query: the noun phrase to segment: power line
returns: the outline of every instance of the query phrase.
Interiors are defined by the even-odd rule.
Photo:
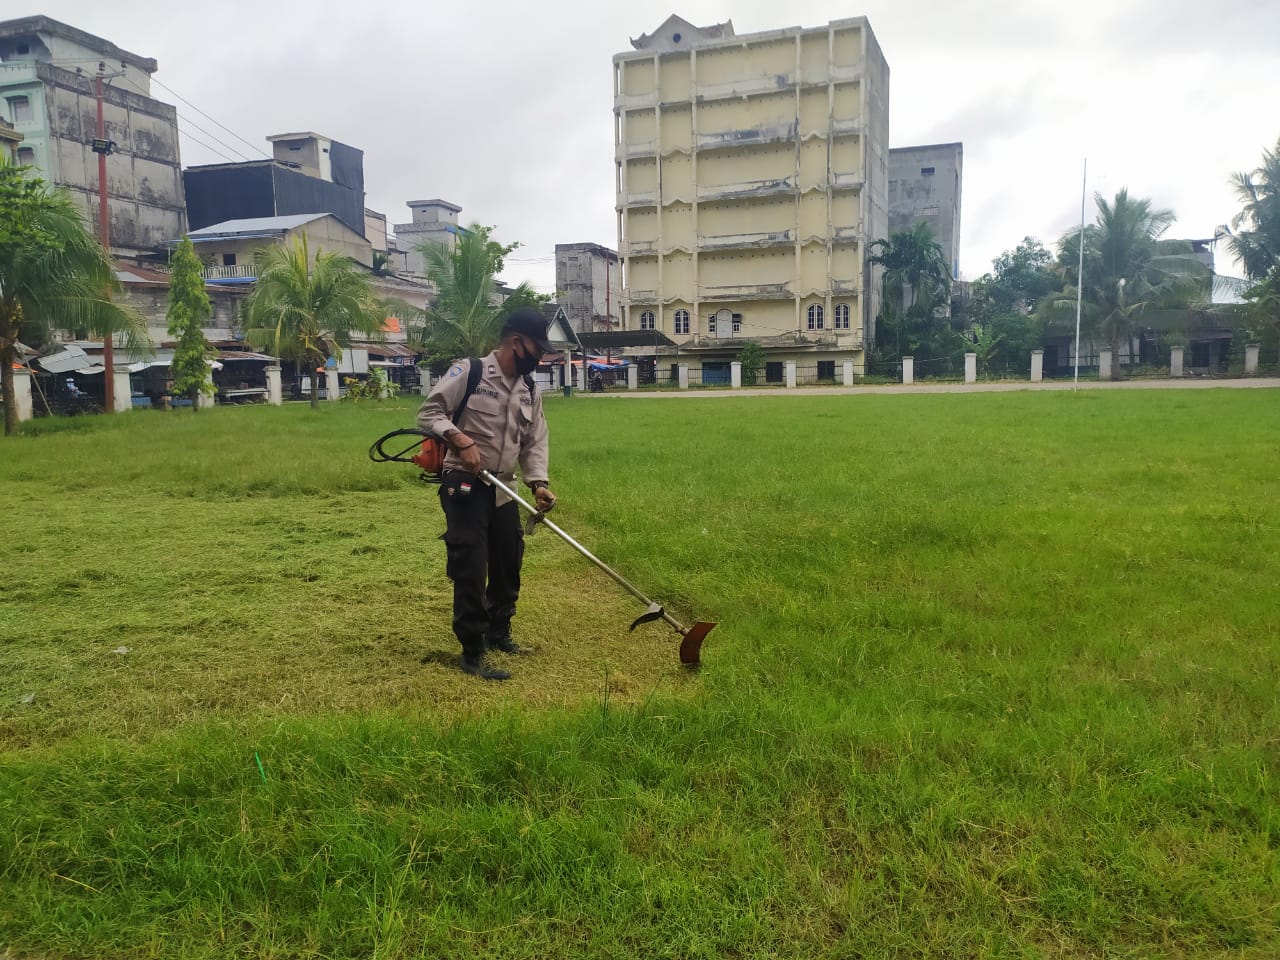
[[[271,158],[261,146],[256,146],[227,127],[183,97],[170,87],[152,76],[151,81],[165,90],[219,127],[254,151],[262,154],[265,159]]]
[[[196,137],[188,131],[179,128],[179,134],[183,136],[208,150],[215,155],[228,162],[234,163],[235,162],[232,158],[228,157],[220,151]]]
[[[245,161],[250,161],[250,158],[193,121],[189,116],[184,117],[178,112],[179,119],[204,134],[215,142]],[[126,76],[121,77],[140,93],[146,95],[144,90]],[[230,162],[236,162],[234,159],[223,154],[218,154]]]

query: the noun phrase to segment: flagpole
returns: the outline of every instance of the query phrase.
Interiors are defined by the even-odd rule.
[[[1081,220],[1079,238],[1079,259],[1077,281],[1077,301],[1075,339],[1074,389],[1078,389],[1081,314],[1082,304],[1083,274],[1083,261],[1085,242],[1085,216],[1087,173],[1087,156],[1084,160],[1082,179]]]

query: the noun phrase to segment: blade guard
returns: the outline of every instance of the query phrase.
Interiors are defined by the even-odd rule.
[[[700,664],[700,651],[703,640],[717,624],[709,622],[700,621],[692,625],[684,634],[680,643],[679,652],[681,663],[690,666],[696,666]]]

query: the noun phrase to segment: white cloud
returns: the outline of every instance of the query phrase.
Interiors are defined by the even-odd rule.
[[[658,3],[641,0],[626,6],[585,2],[430,4],[226,0],[218,5],[101,4],[98,0],[44,0],[42,11],[160,62],[159,79],[255,145],[270,133],[314,129],[364,150],[368,203],[395,222],[408,219],[404,201],[440,196],[464,206],[463,217],[499,226],[499,238],[523,242],[506,276],[552,289],[554,243],[584,241],[615,244],[611,56],[676,12],[697,24],[733,19],[738,33],[819,23],[866,14],[891,66],[891,143],[961,140],[966,145],[960,267],[970,277],[989,270],[991,259],[1031,234],[1050,244],[1079,217],[1080,159],[1090,157],[1090,191],[1128,188],[1178,212],[1175,236],[1207,236],[1239,208],[1227,182],[1231,171],[1253,167],[1280,133],[1273,103],[1280,71],[1280,4],[1273,0],[1235,0],[1229,5],[1156,0],[1058,2],[1054,0],[964,0],[951,4],[873,0],[861,8],[824,0]],[[221,158],[185,140],[186,163],[216,162]],[[216,131],[208,121],[178,104],[196,123]],[[222,139],[247,154],[250,148],[224,134]]]

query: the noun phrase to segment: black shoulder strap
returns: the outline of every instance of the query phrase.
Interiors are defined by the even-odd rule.
[[[536,394],[536,385],[533,376],[530,374],[524,374],[523,379],[526,386],[530,393],[531,397]]]
[[[483,358],[470,358],[467,383],[464,394],[451,419],[455,425],[460,427],[459,419],[463,413],[481,378],[483,371]]]

